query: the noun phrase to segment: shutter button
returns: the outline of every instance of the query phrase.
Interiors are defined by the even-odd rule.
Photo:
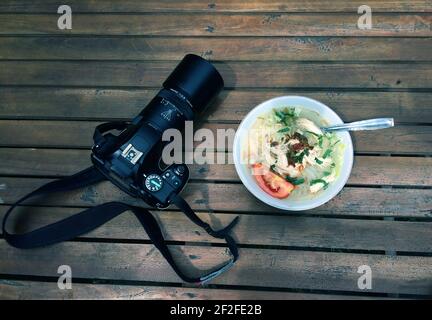
[[[185,170],[184,166],[180,166],[175,169],[175,173],[180,176],[182,176],[184,174]]]

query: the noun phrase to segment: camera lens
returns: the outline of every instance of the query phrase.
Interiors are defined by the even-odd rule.
[[[212,64],[199,56],[192,54],[187,54],[163,84],[163,88],[176,90],[186,97],[193,107],[193,111],[197,113],[203,110],[212,99],[220,93],[224,86],[223,80],[220,74]]]
[[[141,113],[137,119],[141,119],[158,131],[162,132],[167,129],[172,128],[181,130],[184,126],[184,122],[193,120],[195,115],[202,111],[220,92],[223,88],[224,84],[221,76],[214,66],[206,60],[196,55],[188,54],[181,61],[163,84],[163,88]]]

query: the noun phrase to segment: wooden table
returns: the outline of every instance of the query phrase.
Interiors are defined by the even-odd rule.
[[[137,299],[159,298],[206,299],[256,298],[297,299],[432,297],[432,62],[431,1],[273,1],[222,0],[214,2],[188,1],[182,4],[172,0],[154,1],[100,1],[68,0],[73,12],[73,30],[58,30],[57,25],[59,1],[3,0],[0,5],[0,217],[18,198],[51,179],[68,175],[88,166],[92,133],[95,126],[102,121],[131,118],[144,107],[176,64],[186,53],[193,52],[213,61],[224,77],[227,86],[218,100],[203,117],[202,126],[212,129],[236,127],[245,114],[261,101],[280,95],[303,95],[317,99],[332,107],[347,121],[376,117],[394,117],[398,124],[390,130],[353,134],[356,156],[352,174],[347,185],[337,197],[322,207],[307,212],[287,213],[271,208],[255,199],[240,182],[232,165],[191,165],[192,179],[184,192],[185,197],[202,218],[217,226],[224,225],[237,215],[242,216],[234,234],[240,245],[240,259],[233,269],[203,288],[184,285],[154,247],[131,213],[127,213],[83,237],[47,248],[25,251],[14,249],[0,239],[0,298],[114,298]],[[212,267],[228,257],[223,243],[207,236],[179,212],[173,210],[156,214],[163,225],[167,240],[183,266],[192,272]],[[26,216],[18,214],[16,220],[22,229],[44,224],[90,206],[113,200],[142,205],[140,201],[131,199],[107,182],[87,189],[47,198]],[[358,7],[367,3],[372,9],[373,29],[358,30]],[[73,290],[58,290],[59,265],[72,266]],[[358,267],[368,264],[372,271],[372,289],[360,289]]]

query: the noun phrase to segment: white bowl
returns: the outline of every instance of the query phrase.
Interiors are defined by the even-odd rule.
[[[297,211],[313,209],[329,201],[339,193],[346,183],[352,170],[353,160],[353,146],[350,134],[346,131],[337,133],[338,138],[345,144],[343,163],[340,174],[334,182],[330,183],[329,187],[325,190],[320,191],[317,195],[307,199],[290,199],[290,197],[283,199],[278,199],[271,196],[266,193],[259,187],[249,169],[242,159],[242,147],[245,143],[249,129],[254,123],[257,117],[270,111],[275,108],[279,108],[289,106],[296,106],[315,111],[319,113],[321,117],[331,125],[344,123],[340,117],[330,108],[322,103],[307,97],[297,96],[283,96],[268,100],[260,104],[247,114],[241,123],[235,135],[233,149],[233,157],[237,173],[243,183],[250,192],[260,200],[269,205],[284,210]]]

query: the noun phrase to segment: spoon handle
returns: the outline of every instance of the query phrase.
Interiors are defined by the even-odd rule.
[[[338,131],[347,130],[351,131],[364,130],[374,130],[388,128],[394,126],[394,118],[378,118],[376,119],[372,119],[359,121],[326,127],[322,128],[325,132],[334,131]]]

